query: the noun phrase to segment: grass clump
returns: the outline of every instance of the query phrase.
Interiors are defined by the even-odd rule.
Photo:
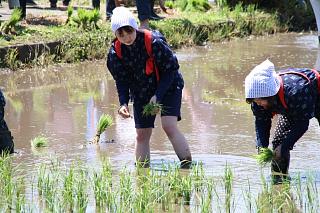
[[[93,140],[92,143],[96,144],[98,143],[100,139],[100,134],[101,136],[102,132],[104,132],[106,128],[111,126],[113,122],[113,120],[111,116],[110,115],[102,114],[99,120],[98,124],[97,131],[96,135]]]
[[[150,103],[146,104],[143,108],[143,115],[146,116],[153,116],[157,114],[163,110],[163,108],[162,104],[156,103]]]
[[[4,22],[3,23],[0,27],[0,30],[1,34],[15,34],[16,30],[17,26],[18,28],[18,23],[21,21],[22,17],[22,13],[20,9],[16,8],[13,11],[9,20]]]
[[[37,136],[37,137],[31,140],[31,146],[34,148],[46,147],[48,143],[48,138],[47,138],[43,136]]]
[[[178,7],[183,11],[196,11],[205,12],[211,9],[211,5],[209,4],[208,0],[178,0],[176,3],[177,7]]]
[[[259,154],[254,156],[257,161],[259,165],[264,166],[268,163],[270,163],[272,160],[274,156],[274,152],[271,149],[267,148],[260,148],[259,153]]]
[[[72,21],[79,27],[85,30],[95,29],[99,29],[98,28],[97,22],[101,19],[101,16],[99,10],[87,10],[79,8],[77,12],[78,16],[76,16],[72,17]],[[71,10],[68,10],[68,17],[72,15]]]

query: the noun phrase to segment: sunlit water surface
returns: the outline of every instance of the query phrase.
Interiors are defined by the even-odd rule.
[[[115,170],[121,170],[125,165],[130,169],[134,169],[134,152],[135,132],[133,119],[124,120],[117,115],[118,101],[115,85],[111,75],[106,71],[105,60],[71,65],[58,65],[47,68],[21,71],[1,74],[0,84],[6,95],[7,101],[5,118],[14,136],[16,151],[14,162],[21,165],[27,176],[37,172],[39,164],[49,162],[53,159],[57,159],[68,165],[76,161],[84,162],[89,167],[99,167],[103,158],[110,158]],[[268,58],[275,63],[277,69],[291,67],[319,67],[317,59],[320,52],[316,36],[307,34],[284,34],[275,36],[247,39],[215,44],[205,47],[197,47],[178,50],[177,54],[185,81],[182,104],[182,120],[178,125],[190,144],[194,162],[203,162],[207,175],[223,176],[226,164],[230,165],[234,174],[234,190],[240,192],[249,179],[253,191],[260,189],[260,168],[252,157],[255,153],[255,135],[251,110],[244,100],[244,78],[254,66]],[[320,129],[316,120],[311,120],[308,132],[301,138],[292,152],[290,171],[292,175],[300,173],[304,176],[310,171],[319,172],[320,153]],[[151,165],[156,169],[163,160],[167,164],[172,164],[178,160],[169,141],[162,130],[158,118],[151,140]],[[99,147],[87,144],[95,135],[97,121],[102,113],[110,114],[114,119],[114,125],[102,135]],[[50,138],[48,147],[36,151],[31,148],[30,140],[40,135]],[[269,167],[261,171],[268,176]],[[115,143],[107,143],[113,139]]]

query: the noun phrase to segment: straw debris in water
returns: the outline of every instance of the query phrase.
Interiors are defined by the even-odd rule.
[[[37,136],[37,137],[31,140],[31,146],[34,148],[46,147],[48,144],[48,138],[47,138],[43,136]]]

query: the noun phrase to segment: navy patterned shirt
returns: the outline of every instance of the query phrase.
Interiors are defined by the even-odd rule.
[[[6,105],[5,99],[1,90],[0,91],[0,131],[7,130],[8,130],[7,124],[6,123],[4,119],[4,109],[5,103]]]
[[[137,35],[136,39],[132,45],[127,45],[121,44],[122,60],[117,55],[115,49],[115,43],[113,42],[107,57],[107,66],[115,81],[118,92],[120,105],[128,104],[130,97],[131,97],[134,103],[144,104],[148,102],[154,94],[156,95],[157,101],[161,103],[162,98],[167,94],[173,91],[178,87],[182,89],[184,84],[183,79],[179,71],[179,65],[176,57],[168,45],[163,37],[159,36],[160,33],[152,32],[152,47],[155,63],[159,71],[160,77],[159,83],[157,83],[155,71],[149,76],[145,74],[146,65],[146,61],[149,57],[146,50],[144,38],[144,33],[140,31],[136,31]]]
[[[309,120],[315,116],[316,110],[318,110],[320,106],[319,101],[319,95],[316,77],[314,73],[309,69],[303,68],[304,69],[292,68],[286,70],[282,70],[278,73],[291,71],[300,72],[306,75],[310,80],[310,82],[305,78],[300,75],[294,74],[287,74],[281,75],[284,86],[284,96],[285,102],[288,108],[286,109],[282,104],[278,95],[274,96],[272,107],[270,110],[266,110],[254,103],[251,105],[253,113],[255,116],[255,125],[257,146],[262,147],[266,147],[269,145],[269,141],[271,125],[271,119],[274,113],[280,114],[286,116],[295,123],[294,124],[290,132],[283,143],[288,145],[288,147],[296,142],[303,133],[303,131],[309,126]]]

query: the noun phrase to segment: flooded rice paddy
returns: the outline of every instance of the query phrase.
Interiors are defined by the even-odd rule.
[[[75,162],[80,162],[91,168],[100,168],[104,158],[110,159],[113,170],[119,171],[126,167],[130,170],[134,170],[134,154],[135,132],[133,119],[122,119],[117,115],[118,99],[114,82],[111,76],[106,70],[105,61],[97,61],[70,65],[68,64],[0,74],[0,84],[5,94],[7,101],[5,118],[14,136],[16,153],[13,157],[14,164],[19,165],[23,175],[33,177],[38,171],[39,165],[57,160],[68,166]],[[236,212],[243,212],[245,204],[239,199],[242,195],[244,184],[250,181],[252,193],[256,195],[261,187],[260,173],[265,174],[268,182],[269,167],[261,170],[252,156],[256,153],[253,117],[249,106],[244,99],[244,78],[253,67],[267,58],[274,62],[277,68],[300,67],[320,68],[320,53],[316,36],[308,34],[284,34],[268,37],[252,38],[216,44],[204,47],[197,47],[178,50],[177,54],[185,81],[182,104],[182,120],[178,124],[187,139],[195,162],[202,162],[206,175],[216,177],[224,176],[226,165],[229,165],[233,173],[236,208]],[[293,176],[301,174],[303,181],[310,172],[315,172],[315,182],[319,183],[320,159],[320,129],[316,120],[311,120],[309,130],[298,142],[292,153],[290,172]],[[161,129],[158,118],[151,140],[151,168],[162,169],[178,160],[170,143]],[[115,122],[101,137],[101,144],[97,146],[87,144],[95,136],[97,123],[102,113],[110,114]],[[49,139],[48,146],[37,150],[31,148],[30,140],[42,134]],[[94,207],[88,207],[87,212],[94,211]],[[189,208],[182,211],[193,211]]]

